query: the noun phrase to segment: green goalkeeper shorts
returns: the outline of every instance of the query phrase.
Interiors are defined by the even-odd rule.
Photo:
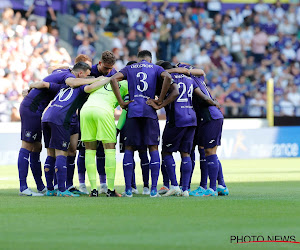
[[[114,116],[113,114],[106,110],[98,107],[91,107],[90,106],[81,108],[80,117],[81,140],[85,142],[98,141],[102,141],[102,143],[116,143],[116,128]]]

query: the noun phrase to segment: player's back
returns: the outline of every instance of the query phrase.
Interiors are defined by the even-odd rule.
[[[214,120],[224,118],[223,114],[222,113],[216,106],[210,106],[202,105],[202,101],[195,98],[194,99],[194,105],[195,109],[197,112],[197,116],[198,120],[204,121],[214,119]],[[199,77],[192,76],[192,77],[197,85],[203,93],[212,99],[213,99],[207,87],[203,76]],[[195,107],[198,106],[197,108]]]
[[[56,70],[54,71],[49,75],[42,80],[50,83],[50,88],[48,89],[45,88],[41,89],[32,89],[24,99],[23,101],[23,105],[29,106],[31,111],[34,112],[39,112],[41,115],[50,102],[55,96],[60,89],[61,85],[65,84],[65,80],[70,77],[75,78],[75,77],[71,72],[69,69],[64,69],[60,70]]]
[[[114,109],[118,106],[118,102],[117,99],[112,90],[110,83],[108,83],[101,88],[93,92],[89,95],[88,99],[84,105],[83,108],[88,107],[98,107],[106,110],[112,113],[113,116],[114,112]],[[118,83],[119,85],[120,93],[123,99],[128,93],[128,84],[126,80],[123,80]]]
[[[130,100],[134,100],[134,102],[130,103],[128,107],[128,118],[139,117],[148,117],[153,119],[157,119],[157,115],[155,110],[153,108],[146,104],[146,102],[149,98],[154,99],[156,90],[157,81],[161,78],[161,73],[165,70],[161,67],[143,60],[139,63],[134,64],[127,66],[120,71],[128,82],[128,89]]]
[[[174,73],[170,75],[172,75],[173,83],[177,83],[179,91],[179,95],[175,101],[166,107],[167,118],[167,122],[171,125],[178,127],[182,127],[195,126],[197,125],[196,118],[196,114],[193,108],[192,99],[194,90],[197,86],[192,78],[183,74]]]
[[[66,85],[57,93],[50,106],[45,113],[42,120],[44,122],[50,122],[54,123],[58,125],[64,125],[65,127],[69,127],[73,116],[78,108],[82,106],[86,99],[87,94],[84,92],[84,88],[86,85],[81,86],[77,88],[72,88]]]

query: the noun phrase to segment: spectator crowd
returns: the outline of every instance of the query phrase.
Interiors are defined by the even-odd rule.
[[[100,0],[88,4],[82,1],[72,1],[72,15],[78,18],[78,22],[73,28],[73,37],[72,44],[77,54],[84,53],[94,58],[96,52],[95,45],[103,35],[111,37],[111,49],[118,59],[115,66],[118,71],[125,66],[128,61],[136,59],[137,51],[145,49],[150,50],[153,55],[153,61],[160,60],[168,60],[175,64],[179,62],[186,62],[201,68],[206,72],[206,82],[212,93],[219,101],[226,117],[261,117],[265,116],[267,82],[270,78],[274,78],[274,110],[276,116],[300,116],[300,4],[281,4],[279,0],[274,4],[266,4],[261,0],[256,5],[237,5],[224,11],[221,4],[218,0],[210,0],[206,2],[195,0],[191,6],[182,4],[176,5],[170,4],[166,1],[162,3],[153,3],[149,0],[140,8],[126,8],[120,0],[116,0],[104,7]],[[0,120],[16,119],[17,112],[8,112],[8,105],[16,109],[21,99],[21,90],[29,81],[40,80],[47,74],[47,67],[53,63],[70,63],[71,59],[66,50],[57,46],[59,34],[57,29],[48,30],[47,25],[37,29],[35,19],[23,19],[20,14],[8,9],[2,13],[2,20],[0,24],[0,48],[1,52],[0,67],[1,86],[0,93]],[[54,12],[50,12],[51,18],[56,19]]]

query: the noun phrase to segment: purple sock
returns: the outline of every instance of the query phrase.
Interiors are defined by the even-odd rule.
[[[149,161],[148,157],[147,152],[143,151],[144,152],[139,152],[139,155],[141,162],[142,175],[143,179],[144,187],[149,187]]]
[[[182,186],[182,162],[181,160],[180,171],[180,179],[179,186],[183,187]]]
[[[67,175],[67,169],[66,165],[67,157],[62,155],[60,155],[56,157],[55,167],[56,171],[57,180],[58,184],[58,187],[59,191],[64,192],[66,189],[66,184],[65,186]]]
[[[82,150],[79,150],[78,158],[77,159],[78,175],[79,182],[80,184],[83,183],[84,185],[85,181],[85,174],[86,170],[85,165],[85,149],[80,149]]]
[[[176,165],[174,159],[172,155],[166,155],[163,159],[166,170],[168,174],[168,176],[171,182],[171,185],[175,186],[179,186],[178,185],[176,177],[176,171],[175,173]]]
[[[182,158],[182,190],[184,191],[188,190],[190,179],[191,174],[192,170],[192,162],[190,157],[186,157]]]
[[[133,165],[132,179],[131,183],[131,187],[136,189],[135,173],[135,161]]]
[[[30,151],[26,150],[28,149],[21,148],[19,152],[18,161],[18,167],[20,186],[20,190],[21,192],[28,188],[27,183],[28,167],[29,163],[29,159]]]
[[[164,161],[164,159],[162,159],[161,170],[163,178],[163,182],[164,186],[168,187],[169,189],[169,184],[170,180],[168,175]]]
[[[45,188],[45,186],[42,180],[42,171],[40,159],[40,152],[31,152],[30,155],[30,167],[34,178],[37,186],[37,188],[40,192],[41,191]]]
[[[97,149],[96,155],[97,161],[97,170],[99,175],[100,183],[101,184],[105,184],[106,182],[105,164],[105,155],[103,146],[99,146]]]
[[[50,156],[47,156],[44,166],[44,169],[47,186],[47,189],[51,191],[54,190],[53,181],[55,173],[55,169],[54,171],[55,165],[55,158]]]
[[[192,170],[189,182],[189,186],[188,189],[190,189],[191,182],[194,169],[195,165],[195,153],[194,149],[191,153],[190,158],[191,156],[192,166]]]
[[[54,185],[55,187],[58,183],[57,180],[57,176],[55,172],[53,180]]]
[[[222,169],[222,165],[220,161],[218,161],[219,165],[218,175],[217,179],[218,181],[218,185],[222,185],[223,187],[227,187],[226,186],[224,179]]]
[[[206,164],[205,152],[204,149],[200,148],[199,147],[200,159],[200,165],[201,175],[200,186],[204,188],[205,190],[207,187],[208,170],[208,168]]]
[[[151,190],[157,190],[157,184],[159,175],[160,165],[160,158],[158,150],[157,150],[150,152],[150,165],[151,175],[152,183]]]
[[[72,186],[73,186],[73,181],[75,166],[75,160],[76,156],[67,156],[67,160],[66,164],[67,168],[67,174],[66,187],[67,189]]]
[[[216,190],[216,183],[218,174],[219,166],[218,159],[217,155],[211,155],[206,157],[206,164],[208,168],[208,173],[210,181],[210,188],[212,188],[215,192]]]
[[[134,158],[133,151],[127,150],[125,148],[125,151],[123,161],[123,169],[125,181],[125,189],[126,191],[131,190],[132,173],[133,171]]]

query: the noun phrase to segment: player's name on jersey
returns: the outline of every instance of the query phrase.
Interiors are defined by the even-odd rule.
[[[134,64],[129,67],[131,68],[153,68],[153,65],[151,64]]]
[[[179,108],[193,108],[193,106],[182,106]]]
[[[53,106],[61,108],[64,107],[62,105],[54,104],[50,106]]]
[[[192,79],[192,78],[183,74],[179,74],[181,75],[174,75],[174,78],[185,78]]]
[[[134,97],[139,97],[147,99],[151,98],[150,97],[139,94],[140,95],[134,95]]]

